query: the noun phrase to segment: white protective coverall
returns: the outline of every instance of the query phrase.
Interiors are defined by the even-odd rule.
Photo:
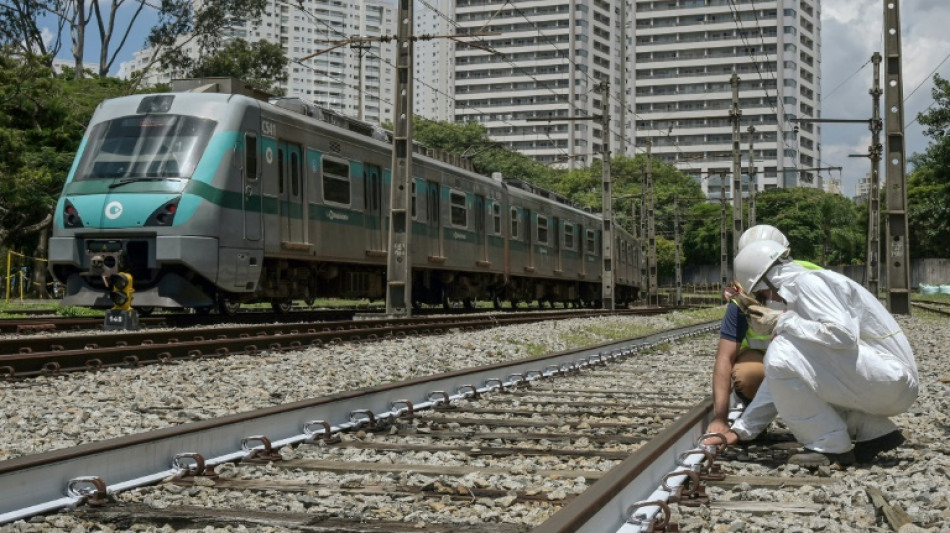
[[[776,410],[799,441],[810,450],[826,453],[844,453],[853,448],[852,441],[868,441],[898,429],[888,417],[906,411],[916,400],[918,392],[918,372],[909,342],[892,316],[871,293],[846,276],[827,270],[809,270],[788,261],[774,266],[765,276],[787,303],[787,310],[778,320],[772,341],[765,355],[765,380],[753,402],[755,416],[743,416],[732,428],[743,439],[752,438],[768,426]]]

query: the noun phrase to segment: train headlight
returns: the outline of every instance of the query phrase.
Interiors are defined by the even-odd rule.
[[[144,226],[168,226],[172,225],[180,198],[176,198],[167,202],[166,202],[152,213],[146,221]]]
[[[113,309],[120,310],[127,310],[131,309],[133,286],[133,279],[131,275],[127,273],[114,273],[108,277],[109,284],[111,288],[109,296],[114,305]]]
[[[77,210],[69,200],[65,200],[63,210],[63,223],[66,228],[80,228],[84,227],[83,221],[79,215]]]

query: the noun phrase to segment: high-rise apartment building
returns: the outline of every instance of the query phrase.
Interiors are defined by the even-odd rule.
[[[734,71],[739,75],[739,104],[743,173],[747,167],[749,140],[753,140],[757,189],[761,190],[776,187],[806,186],[823,187],[819,172],[809,170],[820,166],[820,129],[817,124],[796,122],[792,119],[820,118],[820,0],[634,0],[634,107],[638,148],[652,140],[652,153],[700,179],[708,195],[718,197],[722,171],[727,175],[726,187],[731,189],[733,128],[730,116],[733,93],[730,80]]]
[[[446,36],[453,35],[457,32],[454,21],[454,3],[435,0],[415,0],[414,5],[414,35],[421,37],[414,42],[414,113],[431,120],[453,121],[455,109],[454,92],[454,80],[455,74],[454,53],[456,41]]]
[[[455,17],[458,31],[482,35],[465,39],[466,43],[455,45],[455,121],[477,121],[485,126],[492,139],[547,164],[563,166],[585,166],[601,155],[604,137],[600,120],[567,120],[571,118],[600,115],[603,96],[600,86],[604,80],[610,84],[608,101],[611,118],[612,149],[617,149],[624,126],[615,118],[620,116],[622,88],[620,84],[624,59],[621,52],[619,0],[455,0]],[[551,122],[537,122],[529,119],[555,117]]]
[[[391,36],[395,30],[395,4],[390,0],[302,0],[294,3],[277,0],[268,0],[268,5],[259,21],[235,20],[221,31],[223,41],[240,38],[250,42],[264,40],[281,45],[289,61],[287,69],[288,79],[284,87],[286,96],[298,97],[322,107],[371,122],[390,121],[393,113],[392,94],[394,83],[394,41],[380,42],[379,37]],[[123,65],[121,76],[147,67],[154,50],[146,49],[136,53],[133,61]],[[167,82],[182,74],[155,70],[145,79],[146,85]],[[369,39],[336,47],[341,41],[363,36]],[[199,53],[194,43],[186,46],[186,53],[194,58]]]

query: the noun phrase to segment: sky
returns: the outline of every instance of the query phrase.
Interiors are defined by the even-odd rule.
[[[869,93],[873,80],[870,58],[874,50],[883,54],[883,24],[884,0],[823,0],[821,8],[821,91],[822,95],[821,114],[823,118],[868,119],[872,113],[872,101]],[[904,138],[907,157],[926,148],[928,141],[915,118],[932,103],[933,72],[950,79],[950,11],[947,0],[904,0],[901,4],[901,34],[903,49],[903,66],[904,122],[907,127]],[[865,157],[848,157],[852,154],[867,154],[872,135],[865,124],[842,124],[822,123],[822,146],[821,167],[843,167],[842,172],[826,171],[822,175],[841,179],[842,191],[847,196],[854,196],[856,183],[870,172],[870,160]],[[120,62],[130,60],[134,52],[139,49],[154,19],[154,10],[138,21],[134,32],[114,65],[112,75],[117,73]],[[86,60],[90,61],[97,57],[96,31],[90,27]],[[127,19],[134,2],[119,11],[119,17]],[[70,60],[68,40],[59,55]],[[882,164],[881,177],[883,181],[884,169]]]

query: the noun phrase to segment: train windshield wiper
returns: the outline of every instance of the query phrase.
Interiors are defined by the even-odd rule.
[[[177,178],[149,177],[130,177],[121,179],[109,185],[108,188],[111,189],[131,183],[143,181],[164,181],[168,179],[179,179]]]

